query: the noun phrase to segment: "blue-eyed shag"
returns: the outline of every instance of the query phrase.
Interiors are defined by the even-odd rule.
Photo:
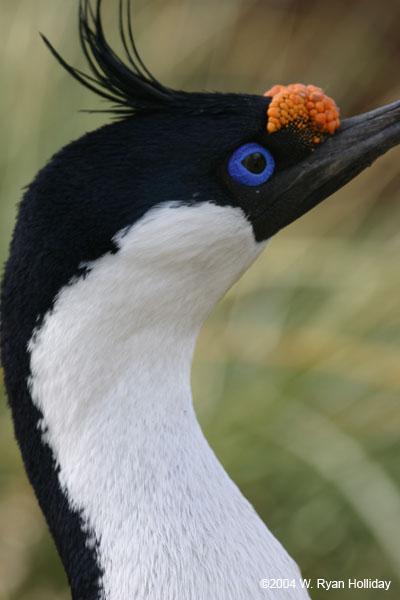
[[[80,0],[80,37],[91,73],[87,75],[67,64],[45,39],[53,54],[74,78],[109,101],[116,120],[66,146],[38,173],[21,202],[2,287],[1,310],[1,344],[6,386],[16,434],[28,474],[66,570],[74,600],[298,600],[309,598],[297,567],[223,469],[203,435],[192,407],[190,375],[193,352],[201,326],[225,293],[260,254],[269,238],[348,182],[383,153],[400,142],[400,102],[339,122],[337,105],[317,87],[301,85],[275,86],[264,96],[221,93],[188,93],[167,88],[151,75],[137,53],[130,26],[129,3],[120,0],[120,30],[126,59],[119,58],[106,40],[101,21],[101,1]],[[259,584],[262,579],[290,581],[286,589],[268,589]]]

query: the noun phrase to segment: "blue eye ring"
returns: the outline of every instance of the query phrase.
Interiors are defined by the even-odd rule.
[[[231,178],[238,183],[248,186],[259,186],[266,182],[270,178],[274,171],[275,167],[275,162],[271,153],[259,144],[253,142],[251,143],[247,143],[239,147],[231,156],[228,163],[228,172]],[[264,158],[266,164],[264,170],[260,173],[253,173],[246,168],[241,162],[248,156],[255,153],[260,153]]]

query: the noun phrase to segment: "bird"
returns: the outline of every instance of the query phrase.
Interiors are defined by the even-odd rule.
[[[331,195],[400,141],[400,101],[342,121],[336,103],[317,86],[299,84],[275,85],[264,95],[178,91],[162,85],[149,71],[138,54],[132,31],[130,2],[119,0],[120,34],[124,56],[115,53],[104,34],[101,0],[79,0],[79,37],[90,74],[74,68],[43,38],[53,55],[75,79],[108,102],[111,121],[62,148],[39,172],[24,194],[19,210],[1,289],[1,348],[6,388],[16,436],[28,475],[65,568],[73,600],[304,600],[310,597],[298,567],[227,474],[203,435],[193,408],[190,377],[194,348],[202,325],[234,282],[249,268],[275,234]]]

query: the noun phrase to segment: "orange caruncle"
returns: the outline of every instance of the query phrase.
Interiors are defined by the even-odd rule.
[[[287,128],[293,131],[297,131],[304,144],[311,147],[323,141],[327,135],[332,134],[340,127],[339,110],[333,99],[325,95],[321,89],[313,85],[295,84],[285,85],[275,85],[263,95],[273,97],[267,111],[268,120],[267,125],[267,131],[271,134],[282,128]]]

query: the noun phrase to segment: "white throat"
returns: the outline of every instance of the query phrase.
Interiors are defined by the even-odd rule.
[[[98,561],[104,574],[101,583],[105,600],[206,600],[305,599],[309,596],[301,587],[297,568],[222,468],[202,434],[193,410],[190,386],[190,369],[194,348],[202,323],[234,282],[258,256],[265,244],[256,244],[251,227],[239,209],[206,204],[195,206],[171,205],[153,209],[133,227],[117,236],[118,252],[95,260],[88,275],[63,288],[43,323],[30,342],[32,399],[43,414],[43,439],[50,445],[59,468],[59,480],[72,508],[80,510],[88,531],[94,532],[98,549]],[[259,581],[264,578],[296,578],[297,587],[284,590],[261,589]]]

